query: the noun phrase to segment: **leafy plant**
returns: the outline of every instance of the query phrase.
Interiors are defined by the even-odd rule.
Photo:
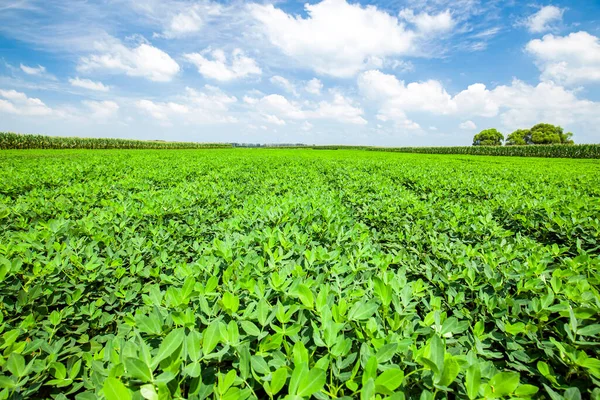
[[[184,151],[106,150],[7,151],[0,153],[0,398],[87,399],[316,399],[593,398],[600,396],[600,294],[600,165],[588,160],[522,159],[359,151],[268,150],[217,149]]]

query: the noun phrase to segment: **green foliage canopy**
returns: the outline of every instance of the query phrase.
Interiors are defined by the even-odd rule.
[[[428,399],[598,399],[600,395],[600,225],[600,164],[577,160],[513,159],[349,151],[215,149],[211,150],[41,150],[0,152],[0,172],[0,399],[112,400],[143,399]]]
[[[473,143],[474,146],[501,146],[504,139],[504,135],[497,130],[492,128],[493,129],[487,129],[482,131],[478,134],[474,136]]]
[[[508,135],[506,145],[525,145],[572,144],[574,143],[572,139],[573,134],[570,132],[564,133],[563,128],[559,126],[555,126],[547,123],[540,123],[528,130],[520,129]]]

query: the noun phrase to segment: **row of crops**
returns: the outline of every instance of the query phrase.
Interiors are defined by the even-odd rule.
[[[437,147],[368,147],[358,146],[354,147],[336,146],[316,146],[315,149],[331,150],[336,149],[350,149],[393,152],[408,153],[431,154],[452,154],[475,155],[500,156],[533,157],[562,158],[582,158],[595,159],[600,158],[600,145],[594,144],[585,144],[583,145],[539,145],[517,146],[459,146]]]
[[[600,164],[591,160],[543,159],[421,155],[358,151],[270,150],[229,149],[205,151],[7,151],[0,154],[0,399],[25,399],[310,399],[600,399]]]
[[[519,146],[460,146],[438,147],[383,147],[327,145],[323,146],[304,146],[300,145],[276,146],[282,148],[311,148],[315,150],[336,150],[340,149],[351,150],[385,151],[390,152],[432,154],[453,154],[476,155],[534,157],[563,158],[600,158],[600,145],[592,144],[588,145],[541,145]],[[13,149],[184,149],[221,148],[244,147],[244,145],[225,143],[209,143],[175,142],[130,140],[126,139],[55,137],[39,135],[28,135],[0,132],[0,150]],[[249,147],[271,147],[256,145],[245,145]]]
[[[226,148],[233,147],[229,144],[219,143],[170,142],[137,140],[112,138],[89,138],[67,137],[58,137],[39,135],[29,135],[13,133],[0,132],[0,150],[13,149],[190,149],[213,148]]]

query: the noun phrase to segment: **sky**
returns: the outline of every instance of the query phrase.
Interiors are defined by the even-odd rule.
[[[0,0],[0,131],[64,136],[133,138],[137,139],[209,142],[336,144],[390,146],[430,146],[471,145],[474,133],[493,127],[505,134],[543,122],[556,124],[573,133],[575,143],[600,143],[600,0],[533,2],[489,0],[237,1],[177,0]]]

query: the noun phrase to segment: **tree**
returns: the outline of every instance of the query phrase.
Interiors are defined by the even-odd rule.
[[[524,129],[519,129],[508,135],[506,142],[506,145],[512,146],[513,145],[526,145],[533,144],[531,140],[531,131]]]
[[[562,127],[544,123],[540,123],[528,130],[517,130],[509,135],[508,134],[506,145],[529,145],[552,144],[572,144],[574,143],[572,139],[573,134],[570,132],[564,133]]]
[[[504,137],[502,133],[495,129],[487,129],[482,131],[478,134],[474,136],[473,143],[474,146],[501,146],[503,141],[504,141]]]

